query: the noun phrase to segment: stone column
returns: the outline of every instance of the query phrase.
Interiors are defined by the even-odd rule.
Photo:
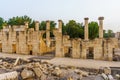
[[[99,22],[99,38],[103,38],[103,23],[104,17],[100,17],[98,18]]]
[[[46,21],[46,41],[47,47],[50,47],[50,21]]]
[[[84,40],[87,41],[88,39],[88,22],[89,18],[84,18],[85,22],[84,33]]]
[[[36,21],[35,24],[35,30],[38,31],[39,31],[39,21]]]
[[[30,23],[26,21],[25,23],[25,27],[28,28],[29,28],[29,27],[28,23]]]
[[[58,28],[60,33],[62,33],[62,20],[58,20],[59,23]]]

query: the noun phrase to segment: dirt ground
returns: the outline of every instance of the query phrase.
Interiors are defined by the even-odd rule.
[[[65,58],[53,58],[55,59],[47,60],[50,64],[51,63],[57,65],[61,65],[74,66],[79,67],[92,68],[99,69],[101,67],[120,67],[120,62],[108,61],[92,60],[90,59],[85,60],[81,59],[77,59]]]
[[[37,57],[35,58],[40,58],[43,60],[41,61],[46,61],[53,64],[58,65],[63,65],[72,66],[81,67],[92,68],[99,69],[101,67],[120,67],[120,62],[110,61],[104,61],[98,60],[86,59],[88,60],[79,59],[65,58],[53,58],[53,56],[48,56],[50,55],[46,56],[41,56],[43,57],[39,56],[28,55],[24,55],[12,54],[0,53],[0,57],[8,57],[15,58],[19,57],[23,59]],[[52,57],[49,61],[47,58],[51,57]]]

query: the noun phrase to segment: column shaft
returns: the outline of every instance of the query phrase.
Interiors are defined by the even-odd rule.
[[[50,46],[50,21],[46,21],[46,43],[49,48]]]
[[[100,17],[98,18],[99,22],[99,38],[103,38],[103,23],[104,17]]]
[[[38,31],[39,31],[39,22],[37,20],[35,23],[35,30]]]
[[[86,40],[87,42],[88,38],[88,34],[89,36],[88,31],[88,22],[89,18],[84,18],[85,22],[84,33],[84,40]]]
[[[62,20],[58,20],[59,23],[58,28],[60,33],[62,33]]]

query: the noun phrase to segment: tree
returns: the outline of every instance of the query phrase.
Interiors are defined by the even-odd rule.
[[[46,30],[46,21],[42,21],[40,24],[39,29],[40,30]]]
[[[94,39],[94,38],[98,37],[99,31],[98,23],[96,22],[92,22],[94,21],[90,22],[88,25],[89,29],[89,37],[90,39]]]
[[[3,29],[4,21],[4,19],[0,17],[0,29]]]
[[[67,34],[66,29],[66,28],[63,22],[62,23],[62,34],[65,35]]]
[[[54,37],[53,33],[53,29],[55,29],[56,23],[54,21],[50,21],[50,37]],[[46,21],[42,21],[39,28],[41,30],[46,30]],[[45,34],[42,36],[45,37]]]
[[[108,38],[108,34],[105,29],[104,31],[103,29],[103,36],[104,38]]]
[[[29,26],[29,28],[35,28],[35,21],[32,21]]]
[[[64,29],[67,31],[63,31],[67,33],[67,35],[71,36],[69,37],[72,38],[80,38],[78,37],[83,38],[84,32],[82,23],[76,23],[76,21],[72,20],[70,20],[66,25]]]
[[[29,17],[25,15],[26,16],[19,16],[21,17],[18,16],[10,18],[7,23],[9,25],[13,25],[11,26],[16,25],[24,25],[26,23],[24,22],[29,22],[30,26],[35,22],[33,21],[31,21],[33,20]]]
[[[108,31],[108,35],[109,39],[111,37],[113,37],[113,31],[109,29]]]
[[[108,29],[106,33],[106,29],[104,33],[104,38],[107,38],[114,37],[114,32],[113,31],[109,29],[109,31]]]

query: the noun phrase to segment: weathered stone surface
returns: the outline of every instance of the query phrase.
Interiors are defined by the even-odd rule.
[[[80,70],[81,75],[85,77],[86,77],[90,74],[88,72]]]
[[[120,75],[118,74],[116,74],[115,77],[117,80],[120,80]]]
[[[15,62],[14,65],[15,67],[18,63],[20,58],[18,57]]]
[[[0,74],[0,80],[18,80],[18,73],[15,71],[11,72],[5,73],[4,74]]]
[[[105,74],[103,73],[101,74],[104,80],[108,80],[108,76]]]
[[[33,55],[42,55],[46,53],[54,53],[55,51],[55,56],[58,57],[67,57],[87,59],[103,60],[107,60],[112,61],[113,59],[116,60],[120,60],[115,58],[117,57],[112,57],[115,56],[114,51],[117,47],[118,49],[118,39],[114,38],[104,39],[103,36],[103,23],[104,17],[100,17],[98,18],[99,22],[99,38],[93,39],[94,40],[89,40],[89,37],[88,30],[89,32],[88,23],[89,18],[84,18],[85,22],[84,35],[84,40],[75,38],[71,40],[69,35],[62,35],[62,22],[60,19],[58,22],[58,29],[55,29],[54,28],[53,33],[55,37],[53,38],[50,37],[50,21],[47,21],[46,24],[46,30],[40,30],[39,32],[39,23],[37,20],[35,23],[35,28],[28,28],[29,24],[25,22],[25,25],[13,25],[13,27],[9,26],[5,26],[1,31],[0,29],[0,50],[1,52],[10,53],[22,54]],[[46,39],[43,39],[43,34],[46,33]],[[15,66],[17,63],[16,61]]]
[[[32,68],[35,73],[37,77],[41,77],[42,73],[43,74],[41,70],[39,69],[41,68]]]
[[[104,73],[108,75],[109,74],[111,74],[111,69],[109,67],[105,67],[104,69]]]
[[[44,74],[42,74],[40,79],[42,80],[46,80],[47,78],[48,77]]]
[[[108,67],[106,71],[105,72],[103,67],[103,71],[105,73],[99,74],[95,72],[97,71],[93,71],[96,69],[94,69],[83,68],[71,66],[61,65],[56,65],[50,64],[46,62],[47,63],[42,62],[44,63],[40,62],[33,62],[35,61],[31,62],[29,64],[29,62],[23,65],[20,65],[21,63],[16,65],[17,66],[11,66],[14,68],[8,68],[8,70],[4,71],[3,72],[5,73],[1,74],[0,75],[4,75],[3,74],[8,72],[9,73],[11,71],[16,70],[17,72],[16,71],[19,80],[103,80],[105,79],[114,80],[114,77],[113,79],[112,75],[107,74],[109,73],[109,71]],[[5,64],[7,63],[7,65],[12,64],[7,62],[4,64],[6,67],[5,68],[9,67],[7,66]],[[118,73],[116,79],[118,78],[118,80],[119,80],[120,76]],[[2,61],[1,64],[3,67],[3,63]],[[16,58],[14,61],[15,63]],[[10,76],[13,77],[15,76]],[[21,61],[22,61],[21,59],[20,63]],[[23,61],[22,64],[23,63],[24,63]],[[13,63],[12,65],[14,65]],[[16,78],[15,80],[17,80]],[[90,74],[91,73],[93,74]]]
[[[110,80],[114,80],[113,76],[112,75],[108,75],[108,79]]]
[[[59,67],[55,67],[55,70],[51,73],[56,76],[60,76],[61,72],[62,73]]]
[[[34,77],[35,75],[33,72],[33,71],[25,69],[21,72],[22,79],[25,79]]]

